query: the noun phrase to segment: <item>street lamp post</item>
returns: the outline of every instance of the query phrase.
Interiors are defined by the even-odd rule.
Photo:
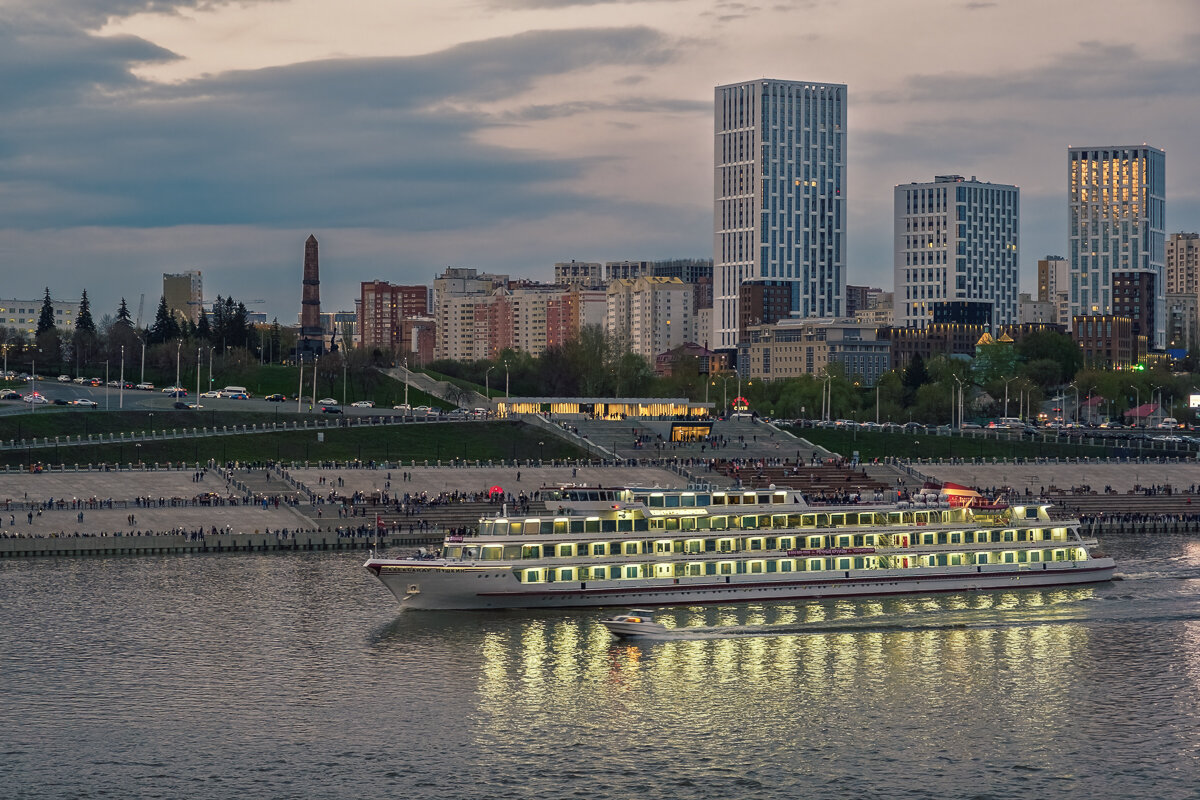
[[[958,387],[958,397],[957,406],[958,426],[961,431],[963,424],[963,380],[957,375],[952,375]],[[954,416],[952,412],[952,418]]]
[[[1014,376],[1004,380],[1005,390],[1004,413],[1004,417],[1009,417],[1009,390],[1008,388],[1011,381],[1016,380],[1018,376]]]
[[[197,364],[196,387],[196,403],[199,407],[200,386],[201,364],[201,358],[202,348],[197,348]],[[276,417],[278,412],[278,408],[276,408]]]
[[[496,364],[488,367],[485,373],[485,394],[490,406],[490,372],[496,368]]]
[[[504,362],[505,372],[505,396],[507,402],[510,399],[509,386],[509,365],[507,361]]]
[[[124,381],[123,377],[124,361],[124,345],[121,345],[120,350],[119,388],[119,409],[123,409],[123,401]]]
[[[105,404],[106,412],[110,407],[110,395],[108,383],[109,383],[109,362],[107,359],[105,362]]]
[[[1073,382],[1067,385],[1069,388],[1073,389],[1075,397],[1074,412],[1074,423],[1077,428],[1079,421],[1079,390],[1077,384]]]
[[[343,394],[342,405],[345,406],[347,399],[347,362],[343,356]]]
[[[174,386],[178,388],[180,385],[180,357],[182,344],[182,340],[177,343],[177,373],[176,380]]]
[[[407,408],[408,405],[408,397],[409,377],[410,377],[407,366],[407,359],[405,356],[403,363],[405,371],[404,394],[404,403]]]
[[[1140,390],[1138,386],[1134,385],[1130,385],[1129,389],[1130,388],[1134,390],[1135,394],[1135,411],[1140,409]]]

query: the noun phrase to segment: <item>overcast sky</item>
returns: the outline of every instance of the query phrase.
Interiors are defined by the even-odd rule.
[[[162,272],[202,269],[206,294],[266,301],[250,307],[294,323],[299,306],[303,241],[312,232],[320,240],[324,310],[351,309],[361,279],[427,284],[448,264],[548,280],[554,261],[712,257],[712,102],[714,85],[762,77],[848,84],[848,282],[891,287],[892,186],[952,173],[1021,187],[1023,291],[1033,291],[1036,259],[1065,251],[1067,146],[1148,143],[1167,149],[1168,231],[1200,229],[1200,3],[1195,0],[800,0],[238,0],[0,0],[0,297],[39,297],[47,284],[55,298],[75,299],[87,288],[98,316],[145,293],[148,317],[160,298]]]

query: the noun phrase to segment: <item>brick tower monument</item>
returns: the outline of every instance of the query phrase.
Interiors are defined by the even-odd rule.
[[[303,265],[302,300],[300,318],[301,328],[296,350],[299,358],[314,358],[325,353],[324,331],[320,318],[319,266],[318,243],[313,234],[306,239]]]

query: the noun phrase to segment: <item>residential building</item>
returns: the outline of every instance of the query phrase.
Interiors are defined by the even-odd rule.
[[[607,313],[607,291],[598,289],[587,289],[580,286],[570,286],[568,290],[547,299],[546,316],[546,346],[559,346],[578,337],[583,327],[588,326],[604,327]]]
[[[187,320],[197,325],[203,304],[203,288],[202,275],[199,270],[191,270],[176,274],[163,273],[163,295],[169,312],[179,320]]]
[[[433,281],[434,299],[434,316],[436,327],[435,359],[445,358],[458,360],[472,358],[475,350],[474,306],[477,301],[489,295],[497,288],[507,286],[509,282],[508,275],[479,274],[474,268],[448,268]]]
[[[958,175],[943,175],[928,183],[911,183],[894,187],[894,317],[896,326],[921,328],[933,322],[934,303],[951,301],[990,302],[992,326],[1016,324],[1018,316],[1019,266],[1019,190],[1016,186],[968,180]]]
[[[1162,349],[1166,342],[1165,295],[1166,291],[1165,248],[1165,151],[1146,145],[1068,148],[1068,227],[1070,283],[1070,312],[1073,319],[1082,316],[1123,316],[1116,308],[1114,294],[1114,273],[1144,272],[1151,276],[1149,322],[1154,327],[1146,333],[1151,348]]]
[[[0,328],[9,328],[32,339],[36,333],[44,298],[34,300],[0,299]],[[66,302],[51,300],[51,306],[57,328],[63,331],[74,331],[75,320],[78,315],[79,301]]]
[[[561,285],[580,285],[590,288],[601,288],[605,283],[600,262],[580,262],[572,260],[568,262],[559,262],[554,264],[554,283]]]
[[[1165,313],[1165,304],[1159,307],[1155,300],[1155,277],[1152,273],[1135,271],[1113,271],[1112,276],[1112,306],[1114,315],[1118,317],[1127,317],[1131,320],[1133,337],[1146,336],[1148,342],[1152,340],[1153,332],[1158,326],[1155,316],[1156,310]]]
[[[856,311],[854,317],[857,323],[878,328],[893,326],[893,293],[874,290],[869,290],[867,297],[867,307]]]
[[[1038,289],[1036,301],[1052,303],[1056,312],[1054,322],[1066,330],[1070,330],[1071,320],[1069,298],[1070,273],[1068,260],[1058,255],[1048,255],[1038,261]]]
[[[1166,243],[1166,293],[1197,295],[1200,291],[1200,233],[1185,233],[1172,233]]]
[[[606,333],[622,348],[645,357],[652,365],[659,354],[693,340],[694,312],[692,306],[692,288],[676,278],[644,277],[632,280],[618,279],[609,284],[607,298]]]
[[[403,320],[414,317],[425,318],[430,315],[428,287],[418,285],[398,285],[376,280],[360,283],[360,298],[356,301],[357,329],[355,340],[358,346],[396,353],[403,350]]]
[[[873,386],[880,376],[890,369],[891,342],[877,338],[876,328],[861,325],[851,319],[815,319],[789,318],[774,324],[752,326],[738,345],[738,370],[743,379],[771,381],[808,375],[825,376],[829,365],[840,364],[847,378],[864,386]]]
[[[1174,293],[1168,292],[1165,299],[1167,318],[1167,349],[1174,351],[1187,351],[1200,346],[1200,322],[1198,322],[1198,298],[1196,293]]]
[[[800,317],[841,317],[845,308],[846,204],[846,132],[847,86],[840,84],[763,79],[715,87],[713,332],[710,346],[717,350],[733,350],[741,327],[739,306],[740,284],[749,279],[789,281],[797,284],[795,307],[789,309]]]
[[[723,369],[724,359],[721,355],[694,342],[686,342],[681,345],[656,356],[654,364],[655,373],[660,376],[672,376],[681,363],[689,360],[694,362],[696,373],[702,376],[706,376],[718,373]]]
[[[1054,303],[1035,299],[1028,293],[1020,293],[1018,302],[1019,308],[1019,323],[1044,323],[1057,324],[1057,310]]]
[[[941,324],[958,324],[991,326],[993,319],[993,311],[994,307],[991,302],[969,301],[942,301],[931,302],[932,321]]]

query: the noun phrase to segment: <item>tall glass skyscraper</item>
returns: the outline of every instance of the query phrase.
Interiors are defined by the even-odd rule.
[[[747,279],[796,283],[792,310],[805,317],[831,317],[843,314],[845,289],[846,217],[845,131],[847,89],[845,85],[764,79],[716,87],[715,94],[714,258],[713,334],[709,346],[715,349],[733,349],[737,343],[739,326],[738,289]]]
[[[1165,151],[1144,144],[1135,146],[1069,147],[1068,155],[1069,218],[1068,223],[1070,284],[1069,299],[1071,316],[1109,315],[1114,313],[1113,274],[1117,272],[1140,272],[1152,275],[1153,302],[1148,304],[1153,319],[1142,320],[1150,348],[1163,349],[1166,344],[1165,294],[1166,288],[1165,253]]]

